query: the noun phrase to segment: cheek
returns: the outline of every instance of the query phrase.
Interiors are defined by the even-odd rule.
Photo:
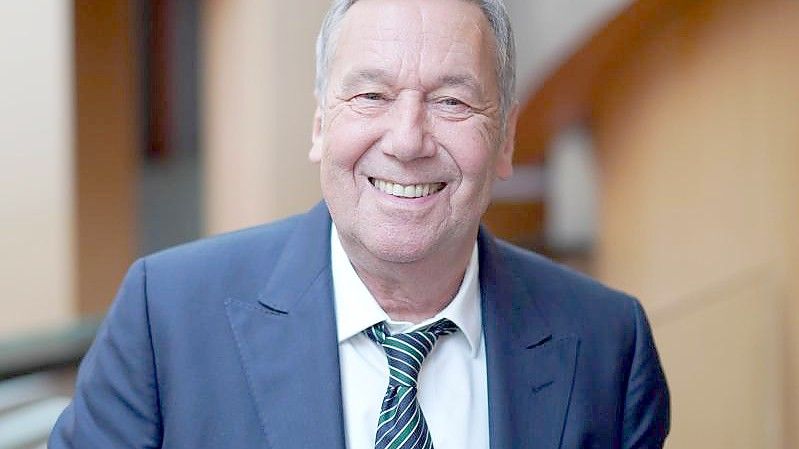
[[[377,127],[363,119],[354,119],[345,117],[344,114],[340,114],[326,126],[323,162],[341,168],[353,168],[364,154],[373,146],[380,136]]]
[[[490,134],[481,127],[477,126],[451,126],[439,128],[439,141],[449,154],[457,165],[462,175],[466,180],[491,176],[496,155],[496,151],[492,142]]]

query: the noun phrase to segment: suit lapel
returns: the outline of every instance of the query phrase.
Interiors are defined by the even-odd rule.
[[[321,203],[302,219],[287,241],[283,252],[277,260],[270,279],[256,302],[231,299],[226,302],[228,317],[236,340],[247,379],[269,447],[287,449],[320,447],[344,449],[344,442],[338,350],[329,259],[329,239],[330,221],[325,204]]]
[[[571,393],[579,342],[576,336],[554,334],[547,319],[538,303],[547,299],[530,293],[504,263],[493,237],[481,230],[479,243],[480,253],[480,276],[488,383],[490,440],[492,449],[514,448],[523,449],[557,449],[560,445]]]

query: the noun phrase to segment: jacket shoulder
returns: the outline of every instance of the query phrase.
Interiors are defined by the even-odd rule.
[[[146,263],[161,265],[193,263],[199,259],[224,257],[230,253],[244,255],[256,251],[260,252],[264,249],[279,249],[302,216],[296,215],[284,219],[243,229],[207,237],[161,250],[145,257]]]
[[[618,324],[624,327],[629,326],[640,311],[640,304],[636,298],[606,285],[597,280],[538,254],[497,239],[497,249],[503,260],[512,274],[516,285],[526,290],[530,297],[537,298],[538,305],[550,311],[550,316],[560,317],[572,325],[581,327],[604,320],[620,320]]]
[[[168,296],[167,302],[197,301],[201,298],[253,298],[264,285],[280,255],[285,251],[286,242],[302,220],[302,216],[294,216],[271,223],[206,238],[163,250],[143,258],[142,262],[145,268],[148,294],[153,301],[163,301],[160,296]]]

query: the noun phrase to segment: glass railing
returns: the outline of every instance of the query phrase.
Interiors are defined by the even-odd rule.
[[[99,320],[87,319],[61,328],[0,341],[0,449],[44,449],[49,433],[57,418],[70,401],[76,368],[92,341],[99,325]]]

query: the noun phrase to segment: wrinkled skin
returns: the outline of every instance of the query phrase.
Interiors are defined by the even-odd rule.
[[[327,85],[316,114],[310,160],[319,162],[322,190],[344,246],[355,268],[375,294],[369,279],[390,283],[391,273],[404,270],[418,274],[417,279],[394,279],[398,282],[422,282],[427,274],[447,284],[446,290],[457,289],[473,245],[481,216],[487,208],[494,179],[510,177],[515,110],[502,130],[495,62],[495,43],[489,25],[478,7],[462,0],[361,0],[347,12],[338,34]],[[382,192],[371,183],[376,178],[405,185],[443,183],[443,189],[423,198],[402,198]]]

